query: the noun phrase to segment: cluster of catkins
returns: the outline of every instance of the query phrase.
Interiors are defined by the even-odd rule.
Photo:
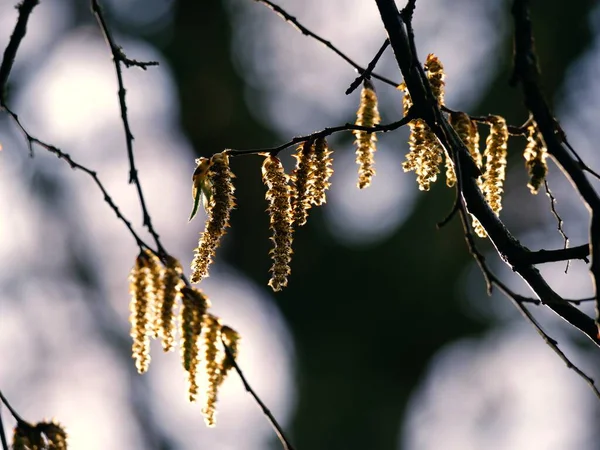
[[[306,141],[298,147],[295,156],[297,162],[296,167],[291,175],[286,174],[281,161],[277,156],[266,153],[262,168],[262,179],[267,188],[266,195],[273,247],[270,253],[272,260],[271,277],[268,283],[275,292],[287,286],[290,269],[294,228],[306,224],[309,209],[314,205],[323,205],[326,201],[326,191],[330,185],[329,179],[333,172],[331,165],[331,152],[324,137],[318,138]],[[208,276],[208,269],[229,223],[230,214],[235,205],[233,179],[233,175],[229,167],[229,157],[226,150],[209,158],[197,158],[197,167],[193,175],[194,216],[199,202],[199,197],[204,196],[204,204],[207,214],[205,228],[200,237],[192,264],[191,282],[197,283]]]
[[[196,401],[200,385],[203,389],[202,402],[202,413],[208,426],[215,426],[215,409],[218,390],[233,365],[231,358],[236,358],[240,338],[237,332],[230,327],[222,325],[221,320],[207,311],[211,305],[210,300],[198,289],[186,287],[182,277],[183,271],[180,263],[174,257],[166,256],[162,260],[149,250],[143,250],[138,256],[130,275],[131,308],[131,335],[133,339],[132,353],[138,372],[143,373],[147,371],[150,363],[150,338],[160,338],[165,352],[175,349],[177,329],[180,336],[180,350],[184,369],[187,374],[190,401]],[[230,349],[228,356],[223,342]],[[179,315],[174,314],[179,305]]]
[[[482,121],[489,126],[489,133],[486,139],[486,146],[482,154],[479,148],[479,135],[477,124],[464,112],[451,112],[449,116],[449,121],[469,151],[473,160],[482,173],[477,182],[485,199],[494,213],[498,216],[502,208],[502,195],[506,172],[509,131],[504,117],[491,114]],[[439,166],[445,158],[446,176],[446,184],[450,187],[454,186],[457,180],[453,162],[432,131],[422,119],[415,119],[410,122],[409,152],[403,165],[404,171],[414,171],[417,176],[417,181],[420,190],[429,191],[431,183],[436,181],[440,171]],[[533,121],[528,128],[528,142],[524,155],[530,178],[529,187],[532,193],[536,194],[544,180],[547,172],[547,151],[536,125]],[[445,76],[443,66],[435,55],[429,54],[424,65],[425,71],[433,94],[437,99],[440,106],[444,105]],[[404,92],[403,106],[406,115],[413,104],[406,86],[403,82],[398,88]],[[474,231],[481,237],[486,237],[485,231],[477,219],[473,218]]]
[[[12,448],[15,450],[67,450],[67,435],[63,426],[55,421],[44,421],[33,425],[21,420],[20,419],[14,429]]]

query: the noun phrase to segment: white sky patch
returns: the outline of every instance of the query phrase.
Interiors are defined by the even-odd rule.
[[[569,448],[593,448],[594,429],[592,425],[595,398],[584,381],[565,367],[564,363],[545,345],[533,330],[525,330],[526,323],[490,332],[484,341],[463,340],[449,346],[438,354],[431,365],[428,376],[423,385],[414,395],[409,405],[408,418],[404,426],[405,433],[401,448],[412,450],[444,449],[448,450],[505,449],[558,450]],[[561,348],[579,360],[586,358],[561,340]]]

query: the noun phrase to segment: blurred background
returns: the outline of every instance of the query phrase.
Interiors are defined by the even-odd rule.
[[[400,170],[407,149],[407,129],[381,136],[376,159],[377,174],[371,187],[359,192],[351,134],[331,137],[335,171],[326,206],[312,211],[307,226],[296,232],[290,284],[275,296],[267,286],[270,242],[259,157],[233,158],[238,203],[230,228],[203,288],[221,319],[244,337],[239,362],[250,382],[284,427],[298,450],[365,449],[600,449],[599,403],[584,381],[566,367],[500,293],[487,297],[481,274],[467,252],[458,219],[439,231],[435,226],[451,209],[454,194],[440,180],[430,193],[418,192],[413,174]],[[30,159],[25,141],[5,114],[0,116],[0,219],[0,388],[27,421],[55,417],[68,427],[71,449],[186,449],[252,450],[281,448],[271,428],[234,373],[228,377],[219,398],[217,428],[205,428],[198,405],[188,404],[184,374],[177,353],[164,354],[155,342],[149,374],[138,376],[130,355],[128,274],[137,254],[135,242],[104,201],[92,179],[38,148]],[[343,95],[357,73],[325,47],[303,36],[262,5],[250,0],[103,0],[104,11],[117,41],[131,59],[160,61],[159,68],[125,70],[127,99],[141,181],[154,223],[168,251],[189,267],[205,215],[188,224],[194,158],[230,148],[240,149],[273,146],[319,129],[354,120],[360,92]],[[9,102],[32,135],[58,146],[82,164],[95,169],[118,205],[146,239],[134,186],[128,184],[128,165],[111,56],[85,0],[44,0],[34,11],[10,81]],[[474,114],[500,114],[517,126],[527,118],[518,90],[508,87],[512,52],[510,5],[507,0],[433,0],[418,2],[414,23],[421,60],[434,51],[446,66],[447,106]],[[590,166],[600,168],[598,113],[600,98],[600,7],[594,0],[571,2],[535,2],[532,12],[545,89],[571,142]],[[357,0],[282,0],[278,3],[313,31],[332,41],[359,64],[366,65],[386,38],[374,2]],[[531,249],[562,247],[546,195],[530,196],[522,156],[524,139],[512,138],[502,220]],[[550,163],[549,181],[572,246],[587,242],[587,211],[555,164]],[[600,376],[599,351],[541,307],[533,307],[534,313],[573,361],[593,376]],[[539,267],[557,292],[571,298],[593,295],[585,262],[573,261],[566,275],[564,262]],[[375,81],[384,124],[402,118],[401,94]],[[488,242],[478,241],[489,262],[514,291],[527,295],[527,287],[499,262]],[[17,18],[14,0],[0,0],[0,48],[5,48]],[[389,50],[376,69],[400,83],[401,79]],[[3,408],[5,425],[15,424]],[[292,168],[288,150],[283,161]]]

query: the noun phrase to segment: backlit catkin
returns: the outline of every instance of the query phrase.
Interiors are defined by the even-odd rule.
[[[296,167],[291,178],[293,184],[292,195],[292,201],[293,219],[294,225],[299,226],[306,224],[309,210],[311,206],[311,190],[314,182],[315,164],[315,154],[314,141],[308,140],[298,147],[297,152],[294,156],[297,161]]]
[[[180,289],[183,287],[184,283],[182,279],[183,270],[178,260],[170,256],[166,256],[166,263],[162,279],[162,288],[157,298],[157,323],[159,335],[161,337],[163,349],[165,352],[173,350],[175,337],[174,314],[174,310],[177,299],[181,297]]]
[[[490,125],[490,132],[486,140],[486,147],[484,152],[485,162],[485,171],[483,185],[483,190],[487,202],[494,213],[498,216],[502,208],[501,199],[502,201],[503,185],[506,174],[508,130],[505,119],[500,116],[488,116],[488,122]]]
[[[205,229],[200,238],[198,246],[195,250],[195,255],[191,266],[192,272],[189,280],[193,283],[197,283],[208,276],[208,270],[221,239],[224,235],[229,224],[230,214],[235,205],[234,193],[235,189],[232,183],[233,175],[229,167],[229,159],[226,151],[212,155],[210,168],[207,175],[212,187],[212,195],[208,204],[208,217],[206,222]]]
[[[130,309],[131,337],[133,338],[132,351],[132,355],[135,361],[138,372],[143,373],[147,371],[150,363],[150,336],[152,333],[152,326],[154,302],[153,277],[150,269],[151,261],[146,252],[141,252],[136,259],[135,264],[130,273],[130,290],[131,296]]]
[[[356,155],[356,161],[359,166],[359,174],[358,187],[362,189],[369,186],[375,173],[374,162],[374,156],[376,149],[376,143],[377,139],[375,133],[359,130],[354,130],[353,133],[356,139],[355,142],[357,146]],[[380,123],[380,116],[378,111],[377,98],[374,87],[370,81],[365,80],[361,93],[360,104],[357,113],[356,125],[367,127],[372,127]]]
[[[210,301],[200,290],[186,287],[181,290],[183,295],[182,302],[182,306],[180,314],[181,340],[181,352],[183,367],[187,374],[189,398],[190,402],[195,402],[198,391],[198,371],[200,347],[199,346],[199,341],[202,330],[202,324],[207,310],[210,306]]]
[[[528,185],[529,188],[532,194],[537,194],[547,175],[548,167],[546,161],[547,155],[547,150],[537,128],[535,123],[528,126],[528,133],[527,144],[524,152],[524,156],[530,179]]]
[[[214,426],[216,422],[215,415],[218,390],[225,357],[225,353],[221,339],[221,324],[218,318],[206,313],[203,320],[202,327],[203,331],[201,340],[202,342],[201,352],[203,365],[203,385],[204,391],[202,412],[206,425],[210,427]]]
[[[279,291],[288,284],[287,278],[291,271],[290,266],[292,252],[292,243],[293,239],[292,228],[292,214],[290,198],[291,189],[288,183],[289,179],[285,172],[280,160],[276,156],[268,155],[265,159],[262,168],[262,178],[268,189],[266,195],[269,205],[267,210],[270,217],[270,226],[274,247],[270,252],[273,262],[271,269],[271,278],[269,284],[274,291]]]
[[[432,182],[435,182],[439,173],[439,166],[442,161],[442,156],[443,150],[434,134],[422,119],[414,119],[409,122],[410,133],[409,138],[409,153],[407,153],[403,168],[405,172],[411,171],[415,171],[417,178],[417,182],[420,190],[428,191]],[[403,103],[404,114],[406,115],[412,105],[412,100],[404,82],[397,88],[404,92]]]
[[[449,122],[456,131],[458,135],[464,143],[477,167],[482,170],[483,159],[479,147],[479,135],[477,126],[465,112],[452,112],[449,117]],[[480,222],[472,215],[472,225],[475,232],[480,237],[485,238],[487,235]],[[478,177],[477,184],[483,192],[483,181],[482,177]]]
[[[327,142],[324,137],[320,137],[315,141],[314,172],[313,182],[310,191],[310,200],[313,205],[321,205],[326,203],[326,190],[330,188],[331,183],[329,182],[330,178],[333,173],[331,151],[329,150]]]

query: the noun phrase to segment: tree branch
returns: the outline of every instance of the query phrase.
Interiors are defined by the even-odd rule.
[[[352,130],[359,130],[371,132],[388,132],[399,128],[407,124],[413,118],[410,113],[400,120],[386,125],[378,125],[371,127],[367,127],[348,123],[344,125],[335,127],[329,127],[317,132],[308,135],[295,137],[291,140],[279,146],[268,148],[241,150],[237,150],[231,149],[226,152],[231,156],[239,156],[253,154],[269,153],[275,155],[284,150],[292,146],[309,140],[313,140],[322,137],[326,137],[335,133]]]
[[[562,299],[547,283],[535,267],[529,264],[518,265],[527,251],[511,233],[493,212],[483,197],[476,181],[479,172],[469,154],[468,150],[444,117],[432,92],[428,82],[424,77],[414,44],[410,42],[407,28],[393,0],[375,0],[398,64],[412,99],[415,117],[423,118],[453,159],[455,167],[458,166],[457,177],[462,196],[470,212],[479,220],[501,257],[530,287],[544,304],[565,320],[588,336],[596,345],[600,346],[600,340],[594,321],[582,312]]]
[[[546,101],[540,87],[540,74],[534,44],[533,32],[529,12],[529,2],[525,0],[515,0],[512,9],[515,26],[515,39],[514,70],[511,84],[520,84],[523,92],[525,104],[531,113],[537,124],[543,137],[549,153],[557,162],[577,190],[589,209],[591,217],[589,230],[590,242],[591,265],[590,270],[597,302],[596,307],[596,339],[600,341],[600,299],[599,295],[600,283],[600,198],[581,169],[580,164],[570,155],[561,138],[563,134]]]
[[[231,351],[224,341],[221,338],[226,354],[226,355],[243,384],[245,389],[254,399],[261,409],[263,413],[267,418],[274,429],[282,445],[284,450],[294,450],[294,448],[285,434],[283,430],[269,409],[251,387],[236,361]]]
[[[360,74],[351,84],[345,92],[346,96],[350,94],[359,87],[363,80],[369,79],[379,60],[389,45],[389,41],[390,40],[386,39],[381,47],[372,60],[368,65],[365,71]]]
[[[104,35],[112,54],[115,71],[118,83],[118,95],[122,121],[124,129],[126,142],[127,152],[130,166],[129,179],[129,184],[135,184],[143,216],[143,223],[152,236],[160,254],[167,254],[161,242],[158,234],[152,224],[152,220],[149,214],[135,162],[133,147],[133,143],[134,137],[131,131],[127,113],[126,92],[124,85],[121,67],[121,62],[128,66],[136,66],[144,68],[149,65],[156,65],[156,62],[142,63],[126,58],[121,48],[116,45],[104,17],[98,0],[91,0],[91,8]]]
[[[2,63],[0,66],[0,108],[6,106],[6,90],[8,81],[16,56],[19,47],[22,40],[26,34],[28,20],[33,10],[40,0],[23,0],[17,7],[19,13],[17,22],[4,53]]]

